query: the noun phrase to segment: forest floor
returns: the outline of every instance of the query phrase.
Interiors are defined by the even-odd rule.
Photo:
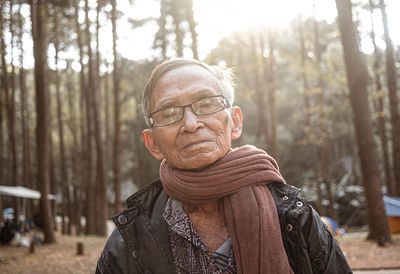
[[[53,244],[35,246],[35,252],[30,254],[29,247],[0,246],[0,273],[94,273],[97,260],[106,241],[106,237],[84,236],[74,236],[62,235],[56,231],[57,243]],[[393,236],[393,243],[386,247],[378,247],[375,242],[365,241],[365,233],[349,233],[344,237],[336,238],[353,270],[357,273],[400,273],[400,262],[399,258],[400,250],[400,234]],[[84,255],[80,256],[76,255],[78,241],[84,244]],[[371,270],[368,272],[364,272],[359,270]],[[384,269],[384,271],[379,271],[379,269]]]
[[[40,245],[35,245],[35,252],[31,253],[29,247],[4,246],[0,246],[0,273],[7,273],[11,274],[18,273],[52,273],[56,274],[67,273],[95,273],[96,263],[106,242],[107,237],[87,236],[70,236],[61,234],[56,231],[56,243],[52,244]],[[77,246],[78,242],[83,242],[83,247],[84,255],[77,256]]]
[[[379,247],[375,242],[366,240],[366,233],[349,233],[342,237],[336,238],[349,264],[353,271],[362,270],[373,270],[386,269],[384,270],[397,269],[396,273],[400,273],[400,262],[399,258],[400,250],[400,234],[392,235],[392,243],[384,247]]]

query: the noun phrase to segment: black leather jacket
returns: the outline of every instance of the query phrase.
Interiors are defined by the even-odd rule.
[[[160,179],[134,194],[127,201],[127,209],[113,217],[116,227],[106,244],[97,264],[96,273],[163,273],[176,273],[169,244],[167,226],[162,216],[168,197],[162,187]],[[292,269],[296,273],[352,273],[350,268],[343,254],[330,233],[326,228],[317,214],[308,202],[298,197],[299,189],[286,184],[273,183],[268,185],[277,207],[284,246]]]

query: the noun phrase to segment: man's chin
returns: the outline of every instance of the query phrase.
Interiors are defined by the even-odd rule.
[[[194,157],[188,158],[190,159],[187,158],[181,161],[181,163],[179,167],[175,167],[182,170],[193,171],[200,171],[206,169],[206,168],[214,163],[222,157],[218,157],[215,155],[208,155],[213,153],[200,153]]]

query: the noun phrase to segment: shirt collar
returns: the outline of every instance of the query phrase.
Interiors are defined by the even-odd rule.
[[[179,201],[170,197],[167,201],[165,209],[163,215],[163,217],[169,227],[170,230],[184,238],[190,242],[195,246],[201,248],[206,251],[207,250],[204,244],[195,230],[193,225],[189,217],[183,208],[183,204]]]

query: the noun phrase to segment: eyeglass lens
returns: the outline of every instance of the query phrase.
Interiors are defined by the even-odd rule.
[[[192,111],[197,115],[201,115],[212,114],[222,110],[227,106],[226,99],[221,95],[216,96],[206,97],[187,105],[183,106],[179,106],[169,107],[155,112],[150,115],[150,119],[153,126],[165,126],[177,122],[183,118],[184,112],[184,107],[191,107]]]

